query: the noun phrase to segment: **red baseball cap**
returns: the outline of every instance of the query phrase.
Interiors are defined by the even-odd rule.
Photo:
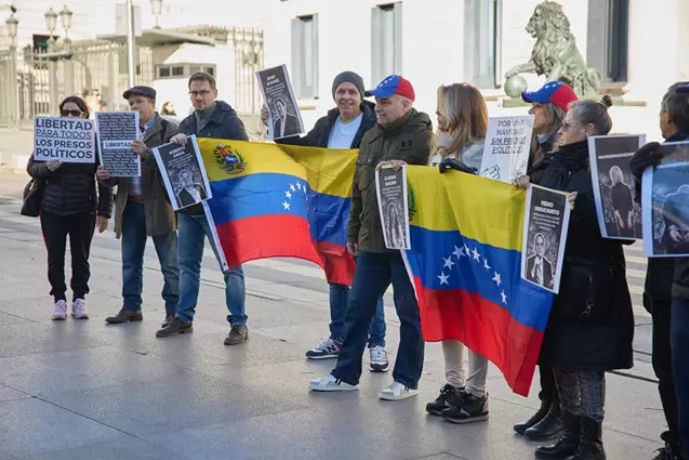
[[[394,95],[404,96],[412,101],[415,99],[415,93],[412,85],[409,81],[398,75],[391,75],[386,78],[374,89],[370,90],[365,93],[366,97],[388,98]]]
[[[551,81],[546,83],[543,87],[536,91],[531,92],[527,91],[522,92],[522,98],[525,102],[534,103],[551,103],[561,108],[566,112],[569,110],[569,104],[578,100],[578,97],[570,86],[560,81]]]

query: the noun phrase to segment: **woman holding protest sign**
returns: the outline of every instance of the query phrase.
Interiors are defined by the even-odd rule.
[[[67,316],[65,269],[66,238],[69,237],[72,266],[71,288],[73,293],[72,316],[76,319],[88,319],[84,297],[89,291],[88,283],[90,276],[89,255],[95,226],[101,234],[106,230],[112,207],[112,196],[110,188],[99,183],[96,187],[96,177],[97,159],[95,164],[75,163],[64,163],[60,160],[37,161],[30,158],[26,169],[31,177],[42,183],[43,191],[40,208],[40,223],[48,255],[48,276],[55,304],[52,319],[57,320],[64,320]],[[63,100],[59,107],[61,118],[89,118],[89,109],[84,100],[74,95]]]
[[[473,174],[480,168],[488,124],[488,110],[480,91],[475,87],[467,83],[457,83],[447,86],[439,86],[437,94],[437,116],[438,128],[436,149],[429,162],[431,166],[440,166],[441,173],[450,168]],[[427,404],[427,413],[438,415],[453,423],[465,423],[488,420],[488,397],[485,389],[488,367],[488,359],[468,349],[459,340],[446,340],[441,343],[445,364],[446,383],[435,400]],[[465,358],[467,352],[469,356],[468,373]]]
[[[632,341],[634,333],[633,311],[625,274],[625,259],[621,242],[601,237],[595,206],[591,174],[589,168],[588,136],[608,134],[613,126],[608,110],[612,103],[610,96],[605,96],[601,102],[583,101],[572,103],[558,133],[559,150],[553,155],[540,183],[543,187],[572,192],[570,200],[573,207],[570,222],[559,294],[555,298],[544,338],[540,360],[553,369],[561,403],[564,432],[555,445],[536,449],[536,457],[542,459],[601,460],[607,458],[602,443],[602,425],[604,414],[605,386],[605,371],[631,368],[633,363]],[[528,188],[529,178],[520,178],[519,185]]]

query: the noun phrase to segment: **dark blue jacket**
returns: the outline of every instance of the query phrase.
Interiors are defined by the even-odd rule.
[[[243,123],[233,108],[225,102],[221,101],[217,101],[215,110],[206,126],[199,132],[197,124],[197,120],[195,112],[184,119],[179,126],[179,132],[188,135],[195,135],[199,138],[211,138],[244,141],[248,141],[249,139]],[[200,204],[178,211],[184,213],[198,215],[203,213],[203,208]]]
[[[330,133],[340,113],[338,108],[334,108],[328,112],[328,114],[317,121],[313,129],[307,133],[304,137],[294,136],[275,140],[275,142],[281,144],[296,145],[327,148]],[[374,104],[365,100],[360,107],[363,115],[361,125],[354,138],[352,143],[351,148],[359,148],[362,139],[364,134],[375,126],[376,122],[376,116],[374,110]]]

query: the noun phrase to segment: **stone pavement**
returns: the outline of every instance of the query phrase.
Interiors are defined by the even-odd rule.
[[[244,344],[227,348],[222,342],[228,330],[224,317],[222,278],[210,251],[204,261],[202,290],[194,334],[161,340],[153,337],[164,312],[159,296],[163,284],[152,249],[146,253],[144,322],[108,328],[103,319],[120,308],[119,244],[110,232],[93,239],[91,294],[88,298],[91,320],[51,323],[44,250],[36,219],[18,216],[18,201],[2,198],[0,204],[0,460],[88,460],[363,459],[491,460],[532,458],[535,444],[514,436],[510,426],[530,416],[538,404],[535,390],[528,399],[511,394],[498,371],[490,368],[491,420],[459,427],[425,415],[425,403],[434,398],[443,381],[442,356],[438,345],[429,343],[419,397],[394,403],[377,400],[377,391],[389,383],[391,376],[364,373],[360,391],[346,394],[310,394],[307,381],[330,371],[334,362],[306,362],[303,354],[328,332],[327,287],[317,267],[299,261],[269,260],[246,265],[250,340]],[[665,425],[648,359],[648,317],[639,316],[638,361],[628,376],[609,374],[605,438],[610,459],[648,460],[659,446],[658,435]],[[389,350],[393,359],[400,334],[390,295],[386,296]]]

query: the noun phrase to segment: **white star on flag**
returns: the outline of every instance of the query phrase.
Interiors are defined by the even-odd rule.
[[[477,250],[477,248],[476,248],[472,251],[473,257],[473,259],[477,261],[480,259],[480,254]]]
[[[495,275],[492,279],[495,283],[496,281],[497,286],[500,286],[502,283],[500,274],[494,271]]]
[[[295,186],[292,184],[289,185],[289,186],[292,192],[295,192],[296,190]]]
[[[488,263],[487,261],[488,260],[484,258],[484,267],[486,270],[490,270],[491,268]]]
[[[502,302],[503,304],[507,305],[507,297],[504,290],[501,292]]]
[[[444,262],[444,264],[443,268],[447,268],[452,269],[452,267],[455,263],[454,261],[453,263],[451,256],[447,258],[443,258]]]
[[[296,186],[300,191],[301,189],[301,185],[298,181],[296,184]]]
[[[286,201],[282,203],[283,206],[285,210],[290,210],[291,205],[290,204],[290,203],[286,202]]]
[[[290,191],[286,191],[285,194],[286,198],[291,199],[292,197],[292,193],[291,195]]]
[[[456,259],[460,259],[465,256],[464,249],[463,247],[461,248],[454,246],[455,251],[452,253],[458,258]]]
[[[441,285],[445,284],[449,285],[448,278],[449,280],[449,276],[444,274],[444,272],[441,272],[441,275],[437,277],[440,279],[440,283]]]
[[[467,257],[470,253],[471,252],[469,247],[465,244],[464,245],[464,252],[466,253]]]

